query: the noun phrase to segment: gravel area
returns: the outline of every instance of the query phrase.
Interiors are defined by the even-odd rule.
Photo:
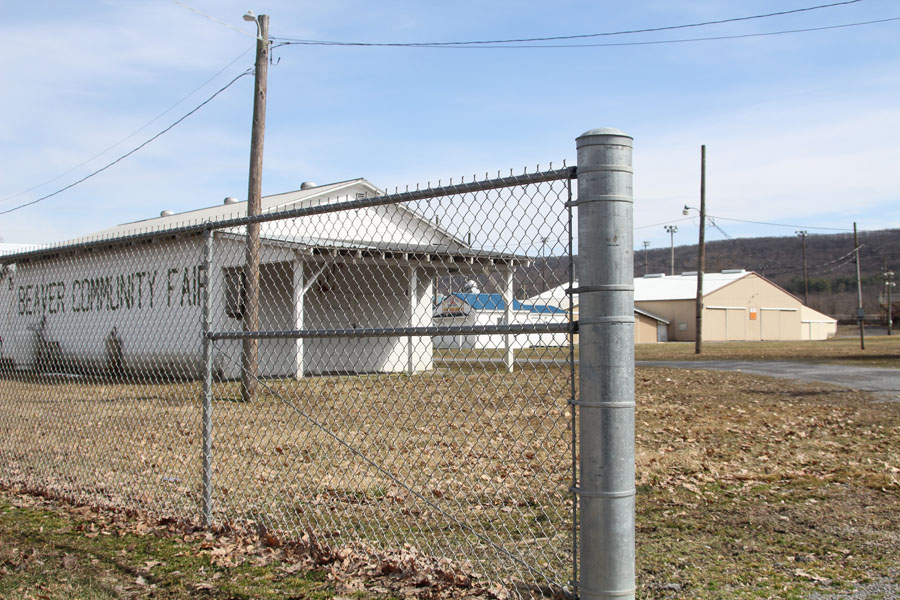
[[[809,596],[807,600],[834,600],[838,599],[847,600],[896,600],[900,599],[900,584],[890,579],[885,579],[872,583],[859,585],[855,590],[848,592],[837,594],[830,594],[816,593]]]
[[[804,382],[828,383],[850,389],[873,393],[880,401],[900,402],[900,369],[860,367],[803,362],[743,360],[697,360],[695,361],[637,361],[636,365],[645,366],[708,370],[719,370],[743,372],[751,374],[769,376]]]

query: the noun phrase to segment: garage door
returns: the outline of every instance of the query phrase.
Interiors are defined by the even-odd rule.
[[[747,317],[745,309],[730,309],[725,311],[727,315],[726,332],[726,340],[746,340]]]
[[[799,323],[799,310],[794,308],[761,308],[760,313],[761,340],[786,340],[799,339],[800,334]]]
[[[723,309],[711,309],[706,312],[707,321],[703,323],[703,338],[708,341],[719,341],[727,339],[726,335],[727,323],[727,310]]]

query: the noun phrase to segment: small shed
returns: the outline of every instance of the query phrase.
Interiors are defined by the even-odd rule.
[[[703,341],[816,340],[826,339],[836,332],[837,320],[803,305],[800,299],[757,273],[736,269],[704,274],[702,311]],[[650,274],[635,280],[635,306],[661,316],[669,321],[668,339],[674,341],[692,341],[696,339],[696,306],[697,272],[687,272],[680,275]]]
[[[662,317],[638,308],[635,308],[634,312],[635,316],[635,332],[634,330],[635,343],[655,343],[668,341],[668,331],[669,321]]]
[[[636,307],[634,312],[635,320],[635,343],[649,343],[664,342],[668,340],[668,329],[670,322],[666,318],[646,310]],[[568,285],[562,285],[550,289],[530,298],[524,302],[533,305],[548,306],[557,308],[567,313],[570,306],[569,296],[567,293]],[[571,306],[573,320],[577,320],[579,315],[579,298],[577,293],[572,295]],[[571,287],[577,288],[578,284],[576,280]]]
[[[474,291],[453,293],[440,300],[435,308],[434,319],[436,325],[471,326],[496,325],[504,325],[506,320],[506,303],[502,294],[492,293],[483,293],[475,289]],[[513,298],[511,313],[510,324],[564,323],[569,321],[565,310],[550,305],[525,303]],[[436,348],[505,348],[505,336],[501,334],[465,334],[467,335],[437,336],[433,339]],[[566,346],[569,340],[566,333],[530,333],[512,335],[512,348],[518,348],[555,346]]]

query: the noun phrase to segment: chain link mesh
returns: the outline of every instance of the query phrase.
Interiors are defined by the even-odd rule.
[[[574,577],[573,512],[573,316],[567,292],[572,280],[571,184],[574,168],[384,194],[362,179],[266,198],[260,224],[259,284],[246,268],[247,219],[212,208],[112,229],[97,238],[2,256],[3,317],[0,362],[0,479],[98,506],[134,507],[160,515],[254,526],[289,536],[312,532],[335,548],[360,543],[377,551],[408,547],[500,584],[514,594],[561,589]],[[257,373],[246,376],[247,354],[256,352]],[[254,301],[258,307],[258,323],[247,315]]]

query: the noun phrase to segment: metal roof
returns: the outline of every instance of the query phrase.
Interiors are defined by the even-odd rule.
[[[643,315],[662,323],[668,325],[670,321],[661,316],[655,314],[645,310],[635,307],[634,310],[635,313]]]
[[[696,299],[697,290],[697,276],[695,272],[678,275],[652,274],[634,279],[634,298],[635,302]],[[752,272],[743,270],[729,270],[724,272],[714,273],[704,273],[703,282],[703,292],[705,296],[733,282],[752,274]]]
[[[112,238],[124,237],[150,231],[163,231],[206,222],[215,222],[247,215],[247,200],[228,204],[223,204],[182,212],[167,216],[159,216],[118,225],[92,233],[89,237],[70,240],[75,243],[81,239],[93,239],[97,237]],[[352,187],[362,186],[373,194],[380,194],[381,191],[363,178],[349,180],[265,197],[261,198],[261,213],[277,212],[288,207],[309,205],[338,198],[348,193]]]
[[[495,293],[460,293],[451,294],[465,302],[475,310],[487,310],[496,311],[505,310],[506,305],[502,295]],[[565,312],[557,307],[545,305],[526,304],[518,300],[514,299],[512,309],[544,314],[562,314]]]
[[[409,219],[419,221],[431,235],[431,239],[376,241],[372,239],[360,239],[358,232],[347,227],[333,228],[331,240],[319,239],[313,242],[310,235],[292,237],[306,237],[311,246],[335,248],[336,238],[343,252],[368,247],[369,251],[410,251],[442,255],[448,258],[473,261],[530,264],[532,257],[483,248],[478,250],[404,204],[409,202],[572,178],[575,172],[574,166],[558,170],[446,185],[386,194],[362,178],[299,190],[262,198],[261,215],[246,216],[246,202],[231,202],[174,215],[165,211],[158,217],[115,226],[84,237],[16,252],[0,253],[0,264],[8,264],[96,248],[104,248],[152,240],[156,238],[195,235],[215,230],[229,234],[240,233],[250,223],[270,224],[277,220],[311,218],[340,211],[357,210],[393,205]],[[284,244],[270,226],[268,231],[261,231],[261,240]],[[349,197],[356,186],[355,200]]]
[[[569,305],[567,290],[569,287],[568,283],[545,291],[535,296],[528,298],[525,302],[530,304],[554,306],[563,309],[568,309]],[[578,301],[577,293],[573,297],[573,305],[577,307]],[[572,284],[572,287],[577,288],[577,281]]]
[[[398,202],[389,204],[405,214],[407,219],[421,224],[416,229],[424,234],[420,242],[405,242],[371,241],[355,224],[339,226],[333,219],[328,224],[328,231],[335,234],[327,237],[313,234],[323,231],[322,227],[311,226],[308,220],[304,234],[285,235],[279,227],[263,224],[260,237],[263,243],[290,243],[299,247],[318,249],[355,250],[390,252],[412,252],[431,255],[483,260],[516,261],[531,260],[527,257],[504,252],[472,248],[465,242],[402,203]],[[104,229],[89,235],[53,244],[37,246],[20,246],[0,249],[0,262],[7,263],[36,258],[86,247],[125,243],[167,235],[199,233],[198,227],[223,223],[220,235],[244,235],[246,229],[241,220],[246,219],[247,201],[219,205],[127,223]],[[367,204],[373,203],[359,198],[363,195],[377,203],[384,196],[381,190],[363,178],[349,180],[270,196],[262,198],[261,215],[275,215],[283,213],[290,219],[290,213],[319,207]],[[320,219],[321,215],[313,215],[305,219]],[[241,223],[231,226],[233,220]]]
[[[673,276],[662,274],[649,274],[634,280],[634,302],[661,300],[680,300],[696,298],[697,280],[696,271]],[[715,273],[704,273],[704,296],[752,273],[741,269],[736,269]],[[567,291],[570,285],[564,284],[545,291],[526,300],[527,303],[554,306],[567,310],[569,306]],[[579,302],[578,293],[572,295],[572,306],[578,306]],[[579,284],[575,280],[570,287],[577,289]],[[647,313],[654,318],[658,316]]]

